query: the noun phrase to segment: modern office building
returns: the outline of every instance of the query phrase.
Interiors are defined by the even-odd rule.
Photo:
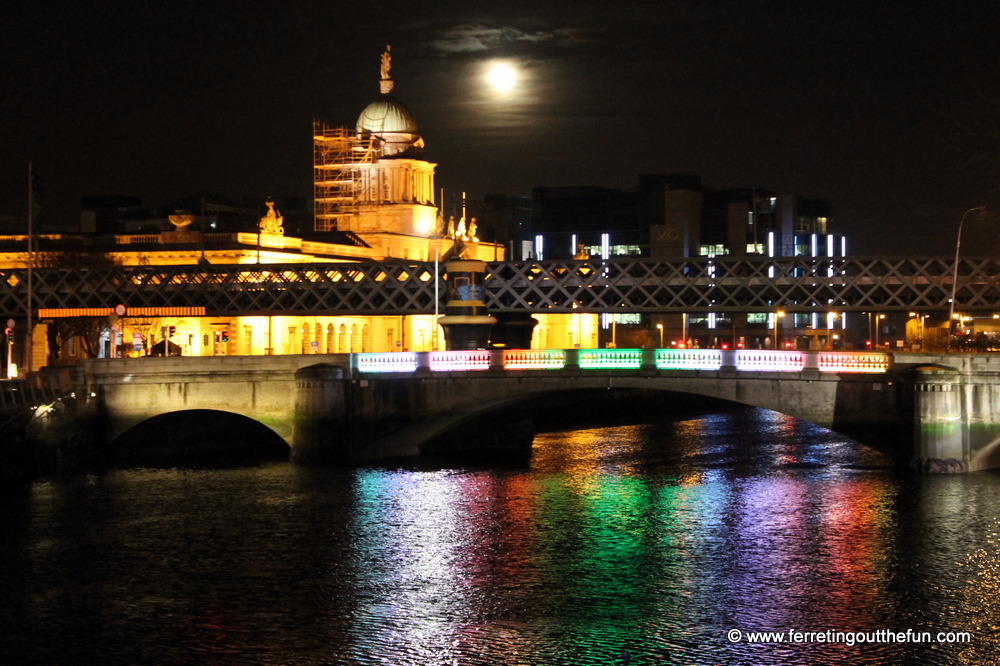
[[[533,189],[531,226],[519,226],[517,238],[536,260],[587,258],[605,260],[649,259],[663,261],[703,257],[797,257],[835,258],[847,256],[847,237],[832,230],[832,206],[828,201],[760,189],[713,189],[705,187],[699,177],[690,174],[640,175],[637,187],[627,190],[592,187],[541,187]],[[846,316],[792,314],[786,317],[774,311],[743,314],[693,312],[688,316],[621,313],[603,317],[601,342],[622,346],[617,334],[627,337],[626,345],[658,345],[661,334],[668,345],[755,347],[793,346],[806,348],[841,347],[844,343],[842,332],[847,326]]]

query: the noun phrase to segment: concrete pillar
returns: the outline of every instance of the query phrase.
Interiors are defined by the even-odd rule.
[[[301,368],[295,372],[296,391],[291,456],[292,461],[315,462],[343,461],[349,457],[351,445],[351,434],[346,401],[346,388],[345,369],[336,366],[320,364]]]
[[[915,428],[914,457],[911,465],[919,471],[927,473],[959,473],[968,471],[969,455],[967,431],[968,427],[968,417],[963,398],[963,386],[961,372],[935,369],[931,370],[917,370],[916,375],[914,405]]]

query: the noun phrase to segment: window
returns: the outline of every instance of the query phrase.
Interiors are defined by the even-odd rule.
[[[717,244],[713,245],[700,245],[700,256],[712,257],[730,254],[728,248],[723,244]]]

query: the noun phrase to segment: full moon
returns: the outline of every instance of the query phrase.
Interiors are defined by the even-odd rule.
[[[488,73],[487,78],[491,86],[496,90],[502,92],[509,92],[514,86],[517,79],[517,73],[510,65],[503,63],[497,63],[492,66]]]

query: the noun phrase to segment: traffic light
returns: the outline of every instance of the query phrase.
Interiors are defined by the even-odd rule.
[[[168,327],[168,337],[172,337],[175,335],[176,331],[176,327],[172,325]]]
[[[223,330],[221,333],[221,341],[223,342],[227,342],[229,341],[229,337],[228,332],[227,330]]]

